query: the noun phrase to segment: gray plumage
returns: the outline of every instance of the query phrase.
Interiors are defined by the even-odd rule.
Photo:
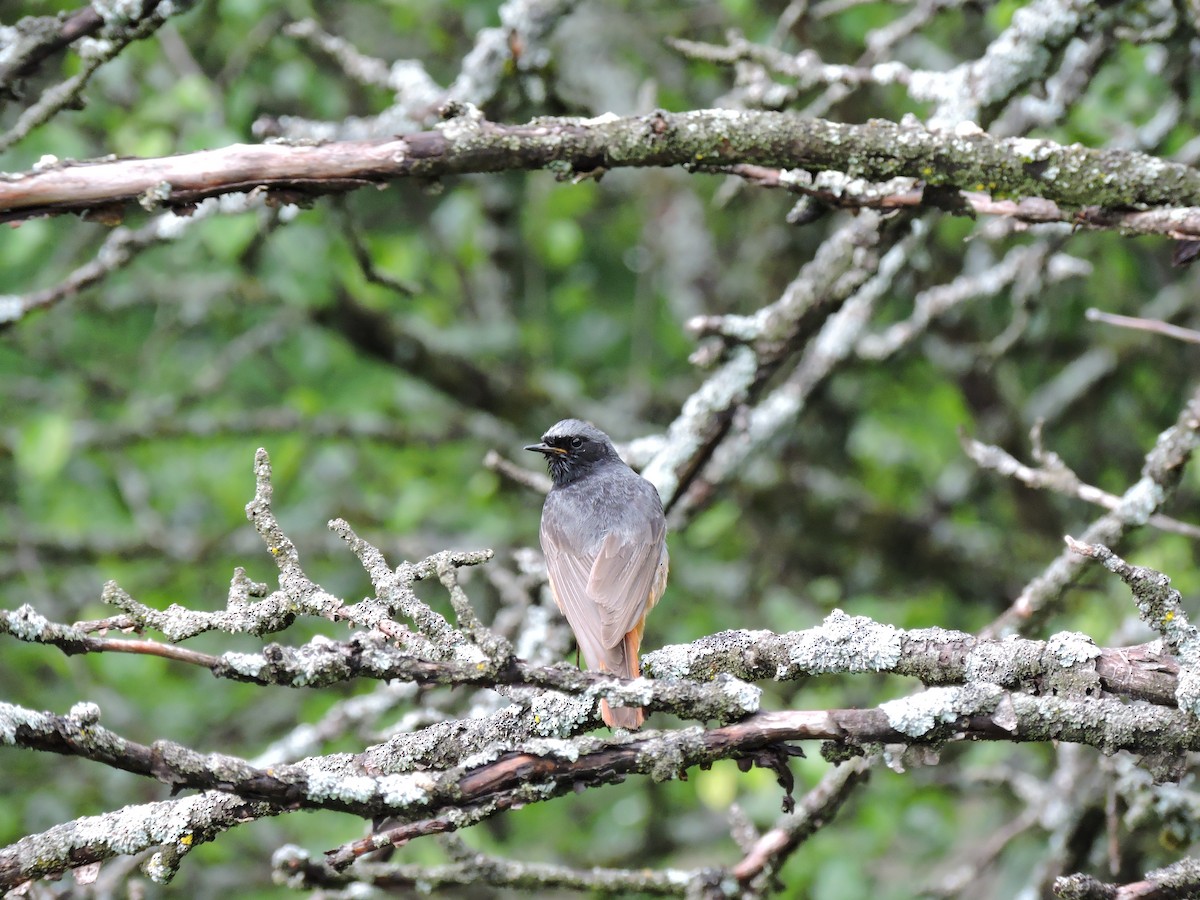
[[[646,615],[665,589],[668,566],[665,515],[656,488],[621,461],[606,433],[576,418],[555,423],[543,436],[542,443],[525,448],[544,454],[554,483],[543,508],[540,535],[554,599],[570,625],[588,667],[633,678],[639,674],[638,654]],[[607,724],[636,729],[644,720],[641,708],[610,708],[602,701],[602,714]]]

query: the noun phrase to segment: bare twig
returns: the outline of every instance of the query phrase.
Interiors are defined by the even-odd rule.
[[[552,483],[548,475],[543,472],[527,469],[512,462],[493,449],[488,451],[483,460],[483,465],[487,468],[500,474],[514,482],[541,494],[547,493],[550,489]]]
[[[1166,501],[1181,478],[1183,470],[1200,441],[1200,387],[1191,394],[1173,425],[1162,432],[1145,458],[1140,479],[1125,491],[1118,506],[1090,524],[1079,537],[1080,543],[1111,545],[1117,543],[1129,529],[1144,524]],[[989,636],[1027,629],[1058,601],[1066,587],[1078,579],[1083,563],[1082,558],[1067,548],[1042,573],[1028,583],[1010,607],[983,632]]]
[[[1040,468],[1032,468],[1023,464],[999,447],[984,444],[965,435],[960,435],[960,442],[966,454],[980,466],[1013,478],[1031,487],[1050,490],[1113,510],[1121,506],[1122,498],[1085,483],[1055,454],[1048,454]],[[1147,519],[1147,524],[1162,530],[1183,535],[1193,539],[1200,539],[1200,526],[1193,525],[1156,512]]]
[[[806,794],[798,811],[783,817],[773,828],[766,832],[730,871],[739,884],[739,893],[750,885],[760,886],[779,870],[792,852],[810,836],[833,819],[839,809],[856,787],[865,782],[869,775],[871,762],[867,757],[855,757],[839,764],[824,775],[820,783]]]
[[[1109,313],[1090,307],[1086,312],[1086,318],[1090,321],[1094,321],[1119,327],[1149,332],[1191,343],[1200,343],[1200,331],[1170,324],[1159,320],[1127,316]]]

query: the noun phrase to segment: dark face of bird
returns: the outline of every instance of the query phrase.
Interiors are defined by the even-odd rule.
[[[605,461],[619,458],[610,440],[606,434],[588,423],[575,419],[566,419],[555,424],[542,437],[542,443],[526,446],[526,450],[542,453],[546,458],[550,475],[556,487],[568,484],[587,473],[595,466]]]

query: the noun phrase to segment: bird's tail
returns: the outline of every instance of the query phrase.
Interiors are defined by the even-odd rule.
[[[643,724],[645,719],[644,710],[639,707],[610,707],[606,699],[602,699],[600,705],[601,714],[605,724],[612,728],[620,727],[630,730],[636,730]]]
[[[622,643],[606,651],[604,661],[598,668],[629,678],[639,677],[640,669],[638,653],[644,626],[644,617],[633,630],[626,634]],[[602,699],[600,705],[601,715],[605,724],[612,728],[619,727],[634,731],[641,726],[645,719],[644,709],[637,707],[610,707],[606,699]]]

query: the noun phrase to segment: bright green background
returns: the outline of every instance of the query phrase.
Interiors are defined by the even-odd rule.
[[[706,374],[691,365],[686,320],[699,313],[750,312],[774,300],[841,216],[796,229],[783,223],[791,197],[680,171],[613,171],[598,183],[558,183],[548,172],[465,178],[434,186],[404,182],[320,200],[285,223],[272,212],[206,219],[95,287],[0,332],[0,606],[31,605],[58,622],[101,617],[100,586],[112,578],[145,604],[221,608],[234,565],[267,582],[275,568],[244,517],[255,447],[267,447],[274,465],[276,510],[314,579],[351,601],[370,591],[362,570],[323,523],[339,515],[397,562],[448,547],[496,549],[496,566],[511,566],[513,550],[535,544],[540,498],[481,466],[488,448],[535,467],[519,450],[564,414],[588,416],[621,440],[663,431]],[[1030,404],[1081,356],[1111,354],[1110,373],[1046,426],[1046,442],[1086,481],[1119,493],[1137,478],[1144,453],[1174,418],[1196,379],[1195,348],[1086,322],[1088,306],[1135,315],[1165,289],[1195,295],[1194,272],[1171,268],[1169,241],[1079,232],[1060,248],[1092,264],[1092,275],[1049,286],[1020,301],[1029,325],[1003,356],[988,349],[1015,316],[1011,293],[968,304],[934,326],[930,336],[882,363],[851,360],[819,389],[794,429],[671,536],[672,586],[647,631],[647,648],[738,627],[790,630],[814,625],[834,606],[899,625],[976,629],[991,621],[1098,511],[976,470],[958,448],[961,429],[1029,458]],[[320,3],[210,0],[168,25],[170,38],[133,45],[91,83],[85,110],[64,113],[0,157],[0,170],[24,171],[42,156],[164,155],[250,140],[258,117],[288,114],[327,120],[376,113],[390,102],[386,91],[356,85],[281,28],[309,15],[374,57],[420,60],[443,85],[452,80],[478,29],[498,22],[492,2]],[[955,853],[982,843],[1021,809],[1004,787],[979,780],[998,766],[1042,776],[1053,762],[1050,748],[997,745],[947,748],[938,767],[878,772],[831,825],[796,853],[783,873],[787,896],[906,898],[944,870]],[[588,3],[552,35],[543,102],[530,89],[531,75],[512,72],[485,110],[492,120],[712,106],[729,86],[728,71],[683,60],[663,45],[665,36],[720,40],[728,26],[765,41],[784,4],[718,3]],[[726,819],[733,800],[763,829],[775,820],[781,794],[770,774],[721,763],[681,784],[636,780],[506,814],[464,835],[472,846],[520,859],[589,865],[702,867],[738,860]],[[78,699],[99,702],[105,725],[139,742],[162,738],[247,757],[368,683],[320,693],[250,689],[153,658],[76,656],[0,641],[0,698],[63,714]],[[73,817],[167,797],[167,788],[84,762],[0,749],[0,845]],[[286,840],[316,853],[363,833],[360,821],[326,812],[256,822],[197,850],[169,891],[180,896],[270,896],[269,851]],[[1100,146],[1118,129],[1143,123],[1169,90],[1146,62],[1155,49],[1127,45],[1107,60],[1079,103],[1048,137]],[[0,231],[0,291],[20,293],[55,284],[93,255],[109,230],[67,215]],[[915,293],[970,269],[973,246],[996,258],[1030,234],[989,242],[975,223],[928,211],[929,237],[887,294],[879,324],[908,316]],[[1020,4],[943,12],[900,55],[916,66],[976,58]],[[329,323],[339,297],[349,297],[442,359],[443,376],[374,359]],[[873,704],[915,689],[894,678],[837,678],[765,687],[767,705],[816,708]],[[1045,631],[1077,627],[1105,643],[1131,615],[1126,591],[1100,571],[1089,573]],[[874,2],[802,25],[783,48],[815,47],[831,63],[856,60],[866,34],[901,12]],[[1167,571],[1187,597],[1197,590],[1194,542],[1146,530],[1119,549],[1132,560]],[[1009,897],[1045,850],[1036,828],[1007,849],[978,893]],[[846,122],[929,111],[895,89],[856,93],[831,115]],[[359,233],[379,272],[415,287],[411,296],[368,282],[354,261],[347,229]],[[1137,871],[1177,858],[1151,834],[1122,836]],[[500,602],[488,579],[472,572],[467,589],[486,622]],[[828,769],[815,748],[793,766],[803,789]],[[78,69],[77,56],[55,57],[28,93]],[[258,646],[256,640],[205,636],[188,644],[210,652]],[[1194,111],[1153,152],[1169,155],[1194,134]],[[1198,520],[1192,473],[1169,511]],[[417,841],[396,858],[440,862],[434,841]],[[292,644],[339,628],[304,622],[279,639]],[[470,366],[491,399],[445,388],[471,386]],[[4,14],[48,13],[54,4],[28,3]],[[364,735],[329,749],[354,750],[379,739]],[[1190,300],[1174,320],[1197,325]],[[10,102],[0,117],[10,127],[21,106]]]

